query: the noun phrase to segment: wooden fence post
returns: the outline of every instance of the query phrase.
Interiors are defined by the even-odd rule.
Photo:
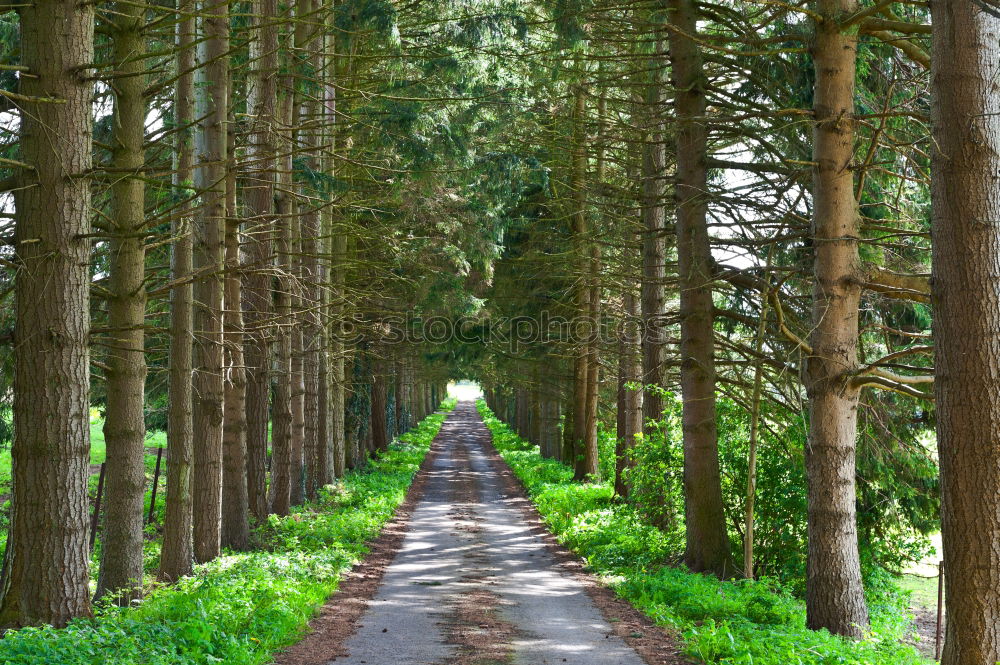
[[[163,449],[164,448],[160,447],[157,450],[157,454],[154,472],[150,506],[147,522],[152,523],[154,519],[155,506],[156,502],[158,482],[160,472]]]
[[[92,518],[89,545],[91,552],[95,545],[101,507],[104,482],[105,478],[105,463],[101,463],[100,468],[94,512]]]

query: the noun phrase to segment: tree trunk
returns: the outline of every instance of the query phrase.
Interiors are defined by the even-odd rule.
[[[304,184],[301,191],[306,197],[300,208],[301,249],[300,260],[302,329],[302,404],[303,414],[302,451],[303,467],[300,502],[307,497],[315,497],[318,479],[322,474],[318,467],[320,455],[319,422],[320,325],[319,309],[320,301],[318,249],[319,225],[319,211],[309,199],[319,195]],[[301,151],[301,160],[306,168],[318,170],[317,150],[319,143],[316,125],[322,121],[316,94],[307,94],[300,99],[299,127],[297,145]],[[297,22],[295,39],[300,65],[299,75],[306,79],[320,71],[318,31],[312,20]],[[312,16],[314,8],[313,0],[298,0],[296,12],[299,16]]]
[[[320,409],[319,405],[320,387],[320,338],[318,310],[320,295],[318,280],[317,244],[319,216],[316,210],[309,205],[302,216],[303,250],[302,279],[303,283],[303,313],[304,317],[302,365],[303,385],[303,449],[304,483],[303,490],[306,497],[314,499],[323,475],[321,470]]]
[[[529,409],[530,407],[529,420],[530,434],[529,439],[531,443],[540,447],[542,446],[544,433],[543,426],[543,412],[541,394],[539,387],[539,375],[538,366],[536,362],[532,388],[529,394]]]
[[[547,398],[548,407],[546,425],[547,449],[547,456],[554,459],[559,459],[560,453],[560,437],[561,433],[560,422],[560,402],[558,399],[558,394],[550,394]]]
[[[349,404],[345,404],[345,463],[347,469],[356,469],[362,462],[361,457],[363,453],[361,442],[368,417],[358,412],[359,403],[363,403],[364,386],[359,380],[359,370],[363,370],[364,358],[359,349],[354,349],[345,359],[345,386],[349,381],[351,388]],[[351,412],[350,421],[346,417],[349,410]],[[348,402],[347,397],[345,390],[345,402]]]
[[[290,466],[290,506],[300,505],[304,500],[305,403],[306,388],[304,370],[304,337],[302,327],[305,304],[302,287],[303,277],[301,214],[298,203],[291,202],[291,208],[299,213],[292,216],[292,231],[294,254],[291,258],[292,273],[295,277],[292,293],[292,316],[290,320],[291,352],[291,432],[289,448]]]
[[[314,484],[310,498],[316,498],[318,490],[331,483],[333,478],[332,421],[332,414],[330,410],[330,370],[328,349],[324,347],[319,354],[318,398],[319,412],[318,417],[317,446],[314,462],[317,474],[314,478]],[[326,344],[327,340],[324,334],[321,344]]]
[[[515,429],[518,436],[527,441],[529,437],[529,426],[528,419],[529,413],[528,394],[526,389],[518,387],[516,391],[515,404],[516,413],[515,418]]]
[[[331,274],[332,289],[331,298],[331,322],[332,328],[330,348],[331,378],[330,388],[331,434],[333,453],[333,470],[336,477],[342,477],[347,469],[348,460],[354,461],[348,452],[345,417],[347,378],[346,374],[347,360],[347,351],[342,333],[338,326],[345,316],[345,288],[346,282],[344,264],[346,257],[346,238],[342,235],[337,235],[332,239],[333,251]]]
[[[171,220],[174,239],[171,257],[171,280],[181,282],[171,290],[170,311],[170,346],[168,402],[166,493],[159,580],[171,583],[192,572],[193,557],[191,476],[193,449],[192,408],[192,384],[193,286],[183,281],[192,273],[191,203],[186,202],[179,205]],[[192,133],[190,125],[194,118],[194,73],[196,29],[193,0],[178,0],[179,17],[176,31],[178,80],[175,85],[174,113],[178,128],[174,172],[172,181],[176,197],[186,196],[191,183],[193,159]]]
[[[112,38],[115,69],[120,75],[113,80],[114,106],[111,163],[123,175],[112,184],[110,216],[108,322],[106,373],[107,406],[104,433],[106,444],[106,467],[104,525],[102,531],[101,565],[96,594],[99,599],[110,593],[117,604],[127,605],[141,596],[143,569],[143,543],[145,479],[145,450],[144,395],[146,372],[144,345],[144,321],[146,307],[144,238],[140,235],[145,228],[144,150],[146,105],[143,90],[145,86],[144,61],[135,56],[146,51],[144,36],[145,12],[139,5],[119,4]]]
[[[760,424],[763,375],[763,361],[758,358],[755,363],[753,388],[751,398],[751,418],[748,447],[747,487],[744,511],[744,578],[754,580],[755,505],[757,489],[757,454]],[[755,349],[756,353],[762,357],[765,352],[765,337],[767,325],[768,293],[762,293],[759,319]],[[769,250],[768,265],[771,264],[773,250]]]
[[[304,256],[303,275],[305,324],[303,328],[303,406],[304,426],[303,435],[304,489],[306,497],[315,498],[319,479],[322,475],[319,465],[321,457],[319,433],[320,429],[319,384],[320,365],[319,348],[320,341],[318,312],[319,292],[317,281],[318,265],[316,261],[318,228],[318,213],[310,208],[303,216],[303,252]]]
[[[666,71],[663,40],[661,36],[655,41],[657,51],[649,66],[652,79],[647,85],[644,107],[640,114],[646,124],[645,141],[642,145],[641,183],[642,253],[641,309],[642,323],[641,339],[642,349],[642,383],[660,388],[664,385],[663,368],[666,330],[664,320],[666,303],[665,292],[666,269],[667,199],[667,149],[662,113]],[[664,406],[659,390],[646,390],[642,400],[644,423],[661,420]]]
[[[405,368],[403,359],[400,356],[394,363],[394,403],[395,407],[394,416],[394,424],[397,435],[401,434],[408,429],[405,421],[405,406],[403,400],[405,389]]]
[[[862,282],[858,252],[859,219],[854,192],[852,164],[854,149],[854,90],[857,35],[841,31],[838,21],[858,10],[856,0],[821,0],[817,6],[825,20],[817,26],[815,46],[814,134],[813,231],[815,250],[811,352],[805,368],[804,379],[809,401],[810,431],[806,451],[808,508],[807,623],[813,629],[827,628],[831,633],[860,637],[868,622],[861,577],[856,522],[855,451],[859,389],[849,381],[857,366],[858,318]]]
[[[588,314],[591,336],[587,351],[587,383],[584,445],[582,463],[585,477],[599,478],[600,474],[598,442],[598,424],[600,365],[599,361],[601,290],[600,283],[600,251],[596,242],[591,242],[590,255],[590,295],[588,301],[589,310]],[[582,471],[578,467],[577,476]]]
[[[995,508],[1000,490],[1000,397],[997,392],[997,375],[1000,370],[1000,290],[998,283],[998,258],[1000,254],[1000,185],[997,180],[1000,164],[1000,19],[976,3],[933,2],[932,116],[934,127],[932,174],[933,292],[935,351],[935,387],[938,447],[941,471],[942,525],[948,621],[942,660],[942,665],[992,665],[1000,660],[1000,519]]]
[[[573,131],[570,171],[573,215],[571,221],[572,225],[573,249],[579,271],[575,288],[576,313],[583,325],[583,339],[575,339],[573,414],[573,447],[572,456],[575,480],[583,480],[597,471],[596,455],[591,455],[590,444],[591,438],[596,443],[596,430],[591,434],[590,402],[591,384],[596,377],[591,373],[597,369],[592,367],[592,349],[596,343],[596,321],[592,317],[594,309],[591,301],[594,296],[591,249],[592,241],[588,236],[586,201],[588,154],[586,127],[586,88],[581,84],[576,84],[573,91],[574,105],[572,117]]]
[[[277,25],[272,17],[278,16],[278,0],[256,0],[255,7],[257,39],[251,42],[251,61],[254,65],[248,96],[248,106],[251,110],[250,129],[250,144],[247,149],[250,166],[243,191],[248,216],[246,228],[246,252],[247,272],[243,285],[243,300],[245,335],[247,448],[247,471],[248,501],[252,515],[259,522],[267,517],[266,472],[270,387],[270,359],[269,348],[273,327],[267,323],[272,305],[271,288],[271,271],[274,261],[272,243],[277,221],[274,216],[275,173],[277,148],[275,135],[278,64]]]
[[[291,215],[293,205],[289,196],[293,163],[291,149],[294,121],[294,81],[287,71],[280,81],[279,125],[282,130],[281,156],[278,162],[278,177],[275,207],[278,223],[275,257],[278,276],[274,300],[278,330],[274,366],[275,387],[273,403],[271,478],[269,493],[270,511],[278,515],[289,514],[292,481],[291,476],[292,401],[293,381],[291,360],[292,356],[293,300],[294,280],[293,273],[293,219]]]
[[[387,416],[387,383],[385,372],[384,362],[378,361],[372,364],[374,368],[371,401],[370,427],[373,450],[384,451],[388,449]]]
[[[279,328],[275,358],[275,393],[273,402],[272,449],[270,497],[270,511],[278,515],[289,514],[291,490],[292,385],[292,300],[293,279],[291,273],[292,260],[291,253],[292,221],[290,216],[291,206],[287,192],[290,184],[291,156],[287,149],[281,160],[280,186],[283,191],[277,200],[276,209],[278,217],[279,231],[276,246],[276,258],[280,276],[275,297],[275,306]],[[282,124],[288,128],[291,124],[291,110],[292,98],[288,83],[285,87],[281,113]]]
[[[225,301],[227,305],[224,318],[225,336],[224,376],[225,382],[223,445],[223,475],[221,541],[222,546],[239,551],[247,550],[249,543],[247,460],[246,379],[243,348],[244,341],[242,311],[242,283],[240,253],[240,223],[236,208],[235,165],[231,164],[228,175],[227,195],[229,199],[225,241]],[[235,146],[230,138],[230,155]]]
[[[574,465],[574,457],[575,443],[577,439],[575,430],[577,426],[575,391],[576,386],[575,365],[574,360],[574,374],[571,380],[569,390],[566,391],[563,397],[564,409],[563,407],[564,417],[561,446],[559,458],[564,464]]]
[[[675,196],[677,203],[676,227],[680,298],[681,342],[680,384],[683,398],[684,482],[686,505],[686,538],[685,563],[692,571],[704,571],[723,576],[733,573],[722,497],[717,442],[715,397],[716,383],[712,287],[712,258],[708,234],[706,190],[707,132],[703,119],[706,108],[704,71],[699,46],[689,36],[697,32],[697,10],[693,0],[671,0],[672,19],[679,31],[670,33],[670,53],[672,62],[678,127],[676,135],[677,181]]]
[[[21,62],[33,76],[19,78],[20,95],[60,99],[65,103],[24,102],[19,127],[21,159],[35,168],[18,176],[25,186],[15,189],[17,259],[22,265],[15,282],[14,383],[13,419],[16,434],[12,449],[12,510],[0,591],[0,626],[13,627],[44,623],[62,626],[75,617],[90,614],[88,557],[89,358],[90,218],[90,181],[83,176],[91,169],[92,82],[80,74],[93,59],[93,5],[39,0],[20,7]],[[53,144],[52,128],[59,129],[59,144]]]
[[[626,319],[620,346],[619,410],[620,417],[616,455],[616,466],[615,489],[617,496],[628,497],[628,485],[625,480],[625,470],[632,467],[631,451],[635,444],[635,437],[642,432],[643,390],[628,389],[627,385],[639,383],[641,379],[641,346],[639,325],[640,315],[639,299],[630,291],[624,296],[624,312]]]
[[[226,183],[228,96],[228,6],[224,3],[202,3],[202,39],[198,49],[200,86],[196,86],[196,113],[199,120],[196,144],[198,163],[195,172],[195,184],[201,195],[201,206],[195,220],[194,268],[205,273],[194,284],[194,325],[195,333],[193,422],[197,436],[194,449],[193,506],[194,554],[198,562],[210,561],[219,555],[220,549],[222,478],[223,381],[224,229],[226,210]]]

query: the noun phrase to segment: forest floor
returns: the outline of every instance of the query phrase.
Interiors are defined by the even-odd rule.
[[[370,555],[350,573],[310,627],[310,635],[278,656],[279,665],[499,665],[503,663],[593,665],[675,665],[688,662],[678,655],[673,638],[585,572],[579,559],[557,544],[546,530],[515,478],[490,445],[490,435],[471,402],[463,400],[445,422],[402,509],[373,545]]]

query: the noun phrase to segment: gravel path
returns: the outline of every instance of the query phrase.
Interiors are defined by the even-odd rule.
[[[335,594],[309,636],[278,663],[335,663],[339,665],[497,665],[509,663],[528,665],[636,665],[677,662],[668,637],[634,615],[634,610],[608,612],[617,602],[606,588],[595,592],[596,584],[566,562],[568,555],[539,530],[537,519],[526,514],[525,497],[491,447],[489,434],[471,402],[461,402],[445,422],[419,480],[418,498],[406,512],[405,527],[394,546],[395,557],[385,557],[380,583],[369,578],[368,604],[349,617],[336,617],[359,593]],[[345,620],[354,625],[345,630]]]

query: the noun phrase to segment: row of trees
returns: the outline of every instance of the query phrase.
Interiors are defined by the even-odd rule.
[[[386,338],[385,312],[435,309],[439,290],[455,289],[439,277],[464,259],[427,206],[409,204],[447,181],[408,175],[415,164],[442,169],[464,155],[456,149],[427,157],[420,131],[429,130],[431,143],[442,139],[428,119],[444,104],[405,102],[457,84],[423,74],[421,61],[399,63],[402,50],[414,45],[429,57],[462,35],[427,34],[422,10],[401,27],[390,5],[253,2],[70,4],[46,0],[32,5],[2,5],[4,30],[20,39],[2,42],[4,217],[15,219],[4,260],[12,365],[13,424],[11,510],[0,593],[0,625],[11,627],[47,623],[59,626],[91,612],[88,496],[91,407],[102,409],[108,463],[96,598],[126,604],[140,599],[144,582],[145,439],[150,427],[167,428],[166,502],[158,580],[173,582],[224,551],[251,547],[251,528],[271,514],[282,515],[379,451],[444,398],[446,371],[428,362],[421,344]]]
[[[937,528],[939,486],[931,435],[937,427],[949,610],[945,663],[993,663],[1000,656],[992,575],[999,563],[987,548],[998,536],[987,513],[995,509],[993,403],[997,360],[995,315],[996,265],[991,207],[997,202],[994,122],[997,14],[991,4],[934,2],[934,17],[922,4],[821,1],[809,5],[673,2],[663,4],[586,4],[557,14],[551,41],[562,47],[562,79],[535,80],[541,98],[561,100],[557,109],[527,109],[514,142],[551,169],[520,206],[486,303],[493,320],[540,321],[548,315],[575,322],[568,327],[542,325],[512,347],[506,335],[476,359],[490,406],[548,455],[575,465],[578,478],[611,472],[621,496],[648,503],[648,474],[663,474],[653,503],[683,502],[684,561],[691,569],[723,575],[788,574],[787,562],[801,552],[809,626],[860,638],[869,626],[862,574],[876,565],[894,571],[909,555],[895,548]],[[619,464],[601,464],[602,421],[614,422]],[[671,446],[667,422],[680,425],[679,461],[649,448]],[[662,504],[647,511],[656,519],[679,511]]]
[[[143,431],[163,412],[169,435],[167,509],[160,577],[171,581],[228,547],[245,547],[251,522],[301,502],[431,407],[444,377],[469,374],[484,383],[490,404],[550,455],[572,463],[580,480],[604,473],[658,525],[683,529],[688,567],[720,575],[788,574],[805,581],[809,625],[859,637],[868,625],[862,574],[874,564],[891,568],[913,554],[899,544],[935,527],[939,486],[927,435],[937,425],[949,606],[946,663],[994,663],[1000,656],[995,464],[996,272],[997,13],[992,1],[874,2],[765,3],[718,1],[391,3],[380,0],[73,4],[42,0],[30,5],[4,5],[1,86],[5,218],[15,220],[4,258],[13,397],[13,489],[0,612],[2,624],[60,623],[88,613],[87,424],[91,404],[104,406],[108,454],[108,509],[101,551],[99,595],[132,601],[141,577]],[[466,317],[460,336],[420,337],[405,316]],[[524,321],[539,333],[512,335]]]

